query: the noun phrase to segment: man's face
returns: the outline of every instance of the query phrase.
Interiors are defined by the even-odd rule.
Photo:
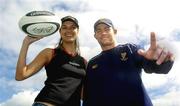
[[[95,33],[95,37],[101,46],[107,46],[111,45],[115,42],[114,37],[116,33],[116,30],[115,30],[111,27],[107,25],[102,23],[102,24],[97,25],[96,28]]]

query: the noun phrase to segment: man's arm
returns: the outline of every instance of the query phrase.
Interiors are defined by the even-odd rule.
[[[172,67],[174,62],[172,61],[163,62],[161,65],[157,65],[155,59],[154,61],[148,60],[144,60],[143,63],[143,67],[145,72],[150,73],[151,73],[166,74],[170,71]]]
[[[151,73],[155,72],[156,73],[168,73],[172,67],[174,62],[174,55],[169,51],[165,48],[160,47],[156,42],[156,37],[154,32],[151,32],[151,36],[150,45],[149,49],[146,51],[145,51],[141,49],[140,49],[137,51],[139,55],[140,55],[144,58],[143,63],[143,67],[145,70],[145,72]]]

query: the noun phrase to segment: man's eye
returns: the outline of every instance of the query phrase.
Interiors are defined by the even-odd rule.
[[[108,27],[104,29],[106,30],[104,31],[109,31],[111,29]]]
[[[100,33],[102,31],[98,30],[97,29],[96,33]]]

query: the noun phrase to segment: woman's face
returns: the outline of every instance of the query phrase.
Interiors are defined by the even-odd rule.
[[[71,21],[67,21],[63,22],[59,31],[60,34],[63,41],[64,42],[70,43],[74,42],[77,38],[77,36],[79,32],[79,30],[75,23]]]

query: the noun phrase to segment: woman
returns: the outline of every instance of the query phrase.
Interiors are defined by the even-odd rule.
[[[44,67],[45,67],[47,75],[47,80],[45,81],[45,85],[38,95],[35,99],[33,106],[67,106],[65,105],[72,106],[80,106],[80,98],[82,85],[82,81],[85,75],[85,70],[86,64],[84,58],[80,56],[80,52],[79,48],[78,39],[79,27],[77,19],[71,16],[67,16],[61,19],[62,24],[59,30],[59,32],[61,36],[59,44],[56,49],[45,48],[47,49],[42,50],[30,64],[26,64],[26,57],[29,45],[38,40],[42,38],[34,38],[27,36],[24,39],[17,64],[16,71],[16,80],[20,81],[25,79],[33,75],[39,71]]]

